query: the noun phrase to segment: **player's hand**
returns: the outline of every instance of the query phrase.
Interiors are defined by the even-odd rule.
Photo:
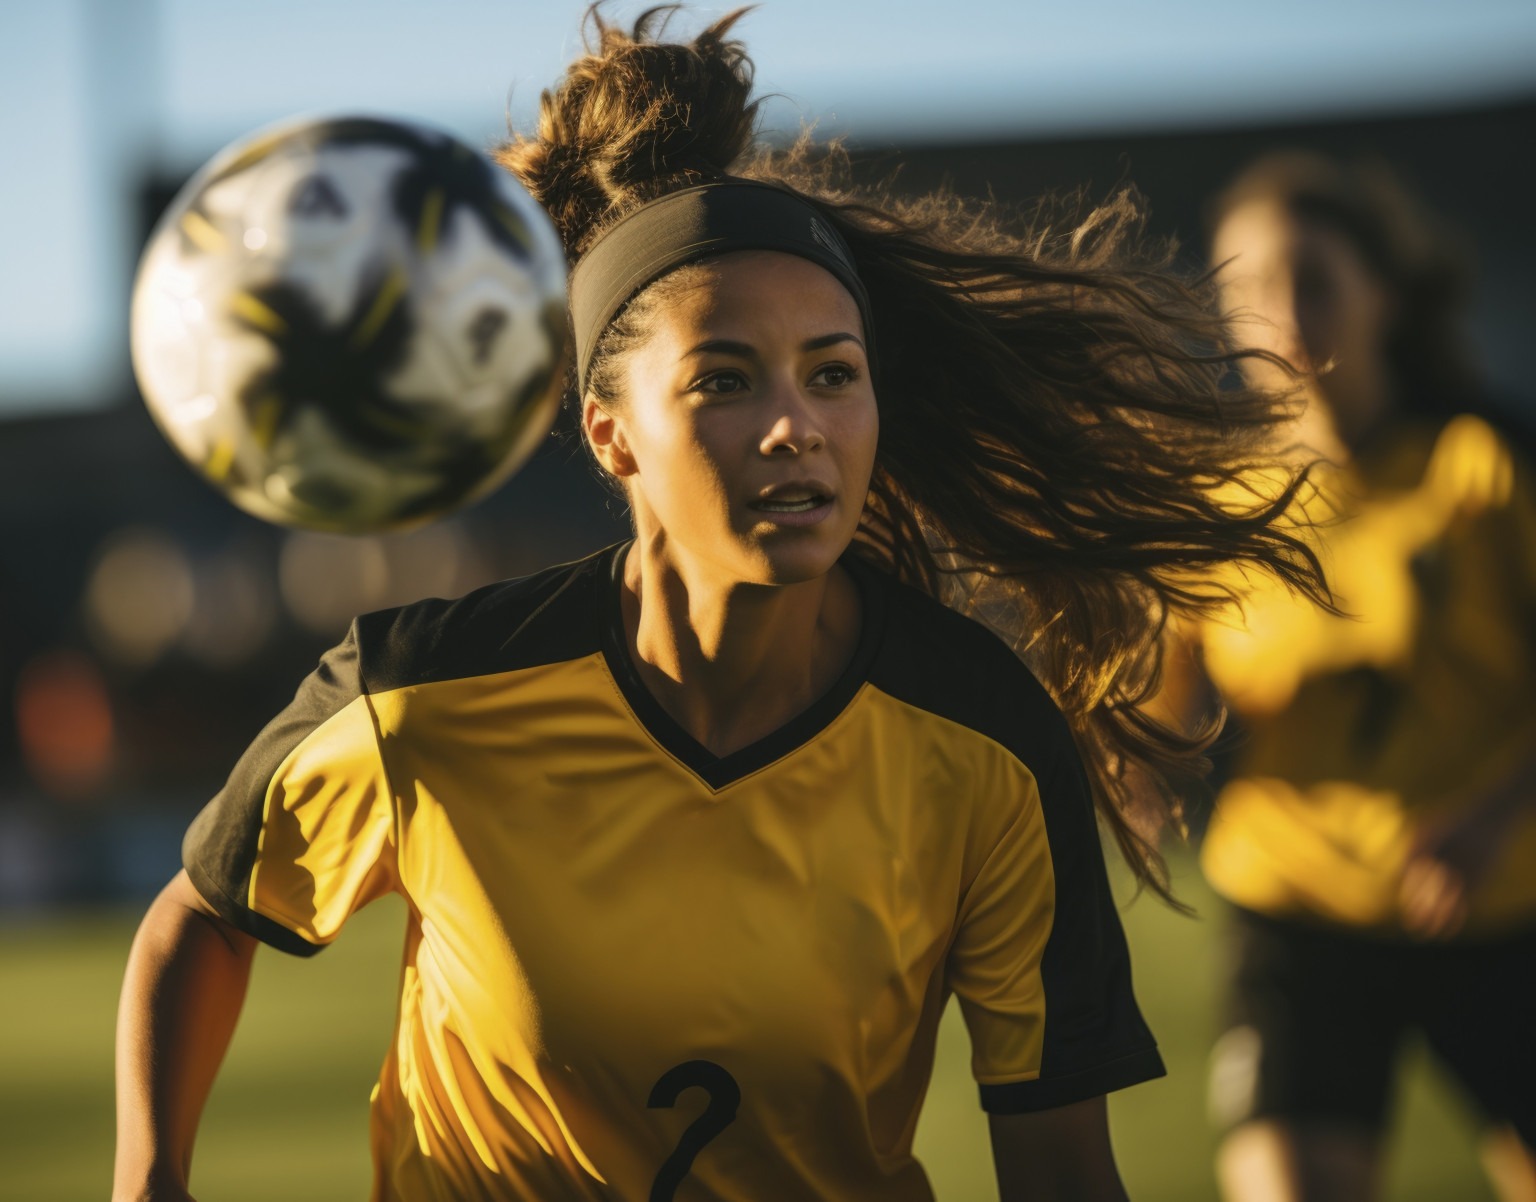
[[[1496,861],[1514,813],[1507,806],[1484,806],[1424,825],[1413,845],[1399,886],[1399,907],[1405,929],[1412,935],[1429,940],[1447,939],[1459,933],[1466,923],[1471,898]]]
[[[1428,940],[1453,937],[1465,926],[1470,900],[1495,864],[1516,820],[1536,809],[1536,751],[1532,751],[1498,783],[1480,795],[1446,807],[1441,816],[1423,822],[1411,848],[1399,887],[1399,911],[1406,931]]]

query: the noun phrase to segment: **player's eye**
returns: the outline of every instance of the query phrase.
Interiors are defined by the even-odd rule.
[[[812,385],[837,389],[849,386],[859,378],[859,371],[851,365],[838,362],[823,365],[813,374],[810,381]]]
[[[746,391],[748,386],[745,376],[737,370],[721,370],[701,376],[689,386],[689,391],[716,397],[733,395]]]

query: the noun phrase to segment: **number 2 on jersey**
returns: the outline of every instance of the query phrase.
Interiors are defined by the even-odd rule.
[[[705,1090],[710,1099],[705,1111],[686,1128],[673,1151],[660,1167],[652,1186],[649,1202],[672,1202],[679,1186],[688,1173],[697,1154],[735,1119],[741,1098],[740,1086],[728,1071],[716,1063],[705,1060],[692,1060],[675,1066],[662,1075],[654,1085],[647,1104],[652,1109],[673,1107],[683,1091],[695,1087]]]

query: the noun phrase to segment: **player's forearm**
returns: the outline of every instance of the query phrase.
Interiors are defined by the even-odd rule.
[[[176,1196],[186,1185],[195,1133],[206,1100],[236,1024],[246,992],[255,941],[210,913],[183,873],[162,892],[148,912],[133,943],[123,985],[117,1026],[117,1150],[113,1194],[115,1202]]]
[[[1109,1136],[1106,1099],[1098,1097],[1052,1109],[1019,1115],[989,1115],[989,1126],[1001,1202],[1126,1202],[1127,1196],[1118,1173]]]

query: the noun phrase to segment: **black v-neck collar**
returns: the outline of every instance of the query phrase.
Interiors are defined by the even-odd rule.
[[[846,668],[823,696],[770,734],[721,758],[694,739],[660,704],[642,682],[629,655],[624,628],[621,598],[623,565],[631,543],[625,541],[608,550],[608,563],[599,571],[597,583],[601,593],[599,611],[602,628],[602,651],[609,670],[631,709],[646,731],[669,753],[717,792],[809,743],[845,710],[865,681],[883,635],[886,597],[874,572],[851,554],[840,561],[856,582],[862,607],[861,626],[857,648]]]

